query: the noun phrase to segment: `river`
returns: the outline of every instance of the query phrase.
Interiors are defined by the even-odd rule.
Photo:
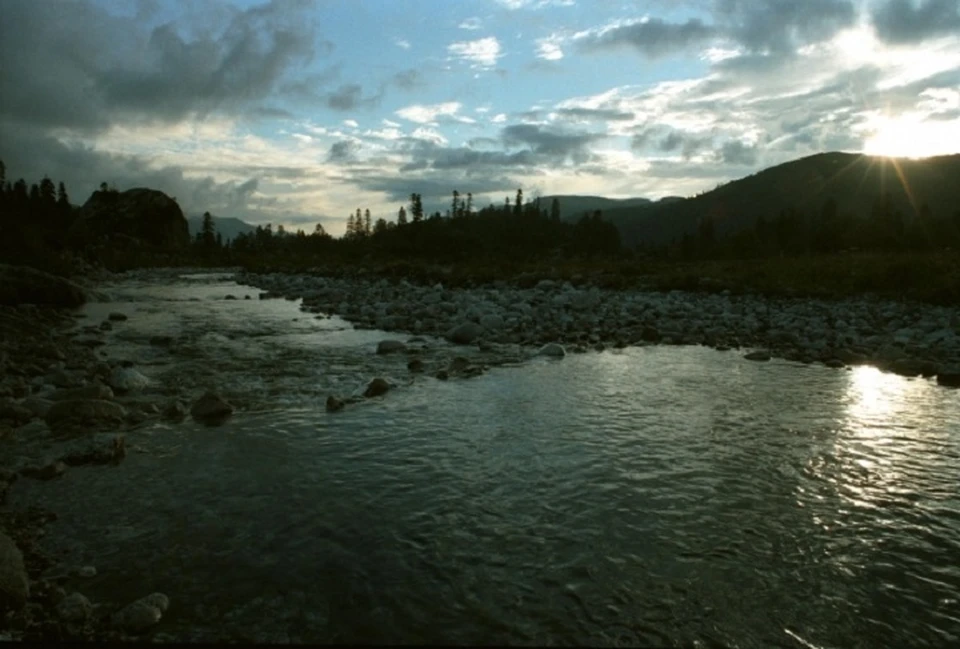
[[[173,275],[168,273],[104,286],[111,301],[87,305],[85,323],[97,323],[116,310],[130,315],[108,335],[107,356],[132,360],[154,383],[198,395],[208,386],[224,390],[239,409],[223,426],[151,421],[126,434],[132,451],[118,467],[77,467],[51,483],[22,480],[10,497],[12,506],[43,505],[58,513],[45,542],[76,565],[95,564],[98,576],[73,584],[94,601],[126,602],[156,590],[168,594],[173,605],[154,632],[158,640],[201,641],[692,646],[707,647],[942,647],[960,642],[960,394],[925,379],[907,379],[864,366],[845,371],[777,360],[762,364],[704,347],[636,347],[496,366],[477,378],[443,381],[406,371],[406,358],[374,355],[381,332],[355,330],[342,319],[303,313],[295,301],[242,299],[260,293],[221,274]],[[325,396],[357,394],[378,374],[397,385],[387,395],[326,413]],[[456,347],[429,340],[432,354],[459,354]],[[159,334],[173,339],[169,348],[149,344]]]

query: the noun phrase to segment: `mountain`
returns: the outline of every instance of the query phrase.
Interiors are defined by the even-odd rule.
[[[224,241],[230,241],[240,234],[244,234],[255,231],[256,227],[234,217],[221,217],[213,216],[214,225],[216,229],[221,235]],[[188,218],[189,230],[191,238],[195,236],[202,228],[203,216],[193,215]]]
[[[638,198],[616,199],[594,196],[560,195],[540,196],[540,208],[549,211],[554,198],[558,199],[561,213],[561,220],[570,221],[577,221],[586,213],[592,213],[597,210],[605,211],[621,208],[628,208],[646,206],[652,204],[652,200],[645,198]]]
[[[772,167],[691,198],[662,200],[656,203],[603,210],[603,217],[618,227],[624,246],[633,247],[640,243],[663,245],[679,239],[686,233],[695,234],[699,222],[706,216],[713,216],[716,232],[721,235],[754,226],[760,216],[770,220],[775,219],[783,210],[794,209],[805,215],[819,214],[826,200],[832,198],[837,203],[837,212],[863,218],[869,216],[874,203],[884,192],[889,192],[893,207],[910,219],[926,204],[934,215],[951,215],[960,209],[960,155],[941,156],[922,159],[900,159],[834,152],[809,156]]]

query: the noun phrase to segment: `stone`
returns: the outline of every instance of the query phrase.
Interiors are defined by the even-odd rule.
[[[486,314],[480,318],[479,324],[485,329],[489,331],[500,331],[505,325],[504,319],[500,315],[494,314]]]
[[[26,266],[13,266],[0,263],[0,304],[14,306],[24,304],[46,305],[65,308],[71,308],[83,305],[87,299],[86,293],[81,287],[66,279]]]
[[[960,368],[952,368],[945,370],[941,370],[937,375],[937,383],[942,386],[949,387],[960,387]]]
[[[930,361],[926,361],[915,359],[904,358],[891,361],[886,364],[887,369],[896,374],[907,377],[913,377],[917,376],[930,377],[937,375],[939,370],[937,363]]]
[[[67,465],[62,461],[55,461],[38,468],[34,467],[29,467],[21,470],[21,475],[28,477],[46,481],[61,476],[67,470]]]
[[[771,360],[771,355],[768,351],[762,350],[758,350],[746,354],[744,357],[746,360],[757,361],[767,361]]]
[[[97,569],[93,566],[88,565],[79,567],[76,571],[76,575],[83,578],[91,578],[97,576]]]
[[[344,401],[332,395],[327,397],[326,404],[326,412],[337,412],[343,409],[345,405]]]
[[[128,320],[128,316],[126,314],[119,312],[111,312],[108,316],[108,320],[116,322],[124,321]]]
[[[162,410],[161,415],[164,419],[172,421],[179,421],[186,417],[188,413],[186,406],[180,400],[174,400]]]
[[[69,466],[94,465],[117,464],[126,456],[124,435],[118,435],[111,440],[109,444],[101,444],[72,451],[62,458],[62,462]]]
[[[566,355],[566,351],[564,347],[557,343],[547,343],[538,350],[537,355],[558,358],[562,358]]]
[[[233,413],[234,407],[217,393],[213,391],[208,391],[195,402],[191,408],[190,413],[195,419],[211,423],[225,419]]]
[[[35,415],[34,411],[23,404],[8,400],[2,400],[0,403],[0,420],[4,420],[11,423],[15,427],[19,426],[31,420]]]
[[[52,401],[60,401],[74,399],[84,399],[111,400],[115,396],[113,391],[109,386],[96,382],[89,385],[77,388],[57,390],[48,397]]]
[[[149,339],[149,344],[153,346],[167,347],[173,344],[173,339],[171,336],[161,335],[153,336]]]
[[[109,386],[118,393],[132,392],[142,390],[150,384],[150,380],[145,376],[133,368],[117,367],[111,374],[108,380]]]
[[[380,355],[405,352],[407,349],[407,345],[401,341],[397,340],[383,340],[378,343],[376,353]]]
[[[45,420],[48,426],[54,431],[75,425],[86,426],[117,426],[123,423],[127,411],[117,403],[100,399],[67,399],[53,403],[48,411]]]
[[[484,330],[480,324],[472,322],[467,322],[449,330],[445,336],[448,341],[457,344],[470,344],[474,342],[483,334]]]
[[[0,531],[0,612],[7,610],[18,610],[25,605],[30,594],[29,580],[22,554],[20,550],[11,538],[4,533]]]
[[[386,394],[390,388],[390,386],[388,382],[382,378],[377,377],[370,381],[364,392],[364,396],[368,398],[380,396]]]
[[[438,380],[442,380],[445,381],[449,379],[449,374],[447,370],[439,370],[435,376]]]
[[[827,360],[823,363],[826,367],[836,369],[842,369],[846,367],[846,364],[841,360],[837,358],[833,358]]]
[[[111,620],[113,625],[125,631],[136,633],[142,632],[159,622],[169,606],[169,599],[163,593],[153,593],[130,604],[113,615]]]
[[[93,606],[89,600],[83,595],[77,592],[73,592],[62,599],[56,606],[57,613],[60,619],[69,623],[78,623],[86,620],[93,614]]]
[[[409,371],[417,373],[424,371],[424,362],[420,359],[413,359],[408,362],[407,366]]]

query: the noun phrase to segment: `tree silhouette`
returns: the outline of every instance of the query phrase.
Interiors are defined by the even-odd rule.
[[[402,205],[398,210],[397,225],[402,226],[407,224],[407,214],[405,209]]]
[[[561,218],[561,212],[559,200],[557,197],[554,197],[551,203],[550,214],[550,219],[555,222],[559,222]]]

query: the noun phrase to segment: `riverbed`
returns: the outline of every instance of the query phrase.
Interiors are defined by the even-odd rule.
[[[484,353],[425,334],[400,355],[376,355],[377,342],[398,335],[357,328],[335,314],[304,312],[299,300],[260,300],[260,289],[238,284],[230,274],[174,274],[136,275],[103,286],[105,300],[87,305],[78,327],[120,312],[128,317],[105,334],[104,360],[126,359],[152,383],[145,396],[194,398],[216,388],[238,408],[222,426],[149,419],[126,434],[130,453],[116,467],[76,467],[52,481],[19,480],[8,496],[11,507],[38,505],[57,512],[44,543],[67,564],[96,566],[97,576],[70,583],[93,601],[124,603],[155,591],[170,596],[170,610],[145,636],[161,641],[619,645],[730,647],[941,647],[960,642],[960,394],[924,378],[907,378],[866,366],[838,369],[777,359],[762,364],[704,346],[634,346],[546,359],[509,345]],[[446,380],[407,370],[411,356],[440,368],[459,355],[487,369],[477,377]],[[327,395],[358,396],[375,375],[393,385],[384,397],[360,399],[334,414],[324,410]]]

